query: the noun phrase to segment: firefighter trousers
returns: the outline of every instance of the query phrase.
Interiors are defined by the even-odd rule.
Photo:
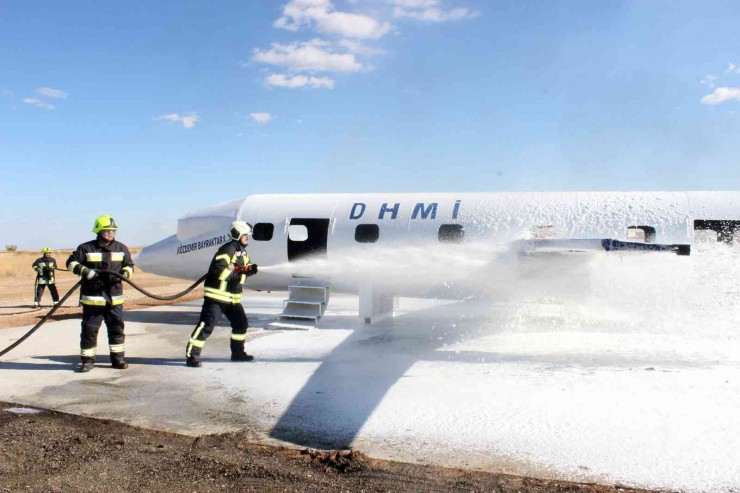
[[[243,354],[248,322],[246,314],[243,307],[240,303],[233,304],[220,302],[206,297],[202,308],[199,322],[190,337],[186,350],[186,357],[199,356],[206,341],[212,332],[222,315],[226,315],[231,325],[232,330],[231,335],[230,347],[232,354]]]
[[[82,310],[81,336],[80,340],[81,356],[83,362],[87,360],[94,361],[97,351],[97,342],[98,332],[104,320],[107,329],[110,354],[112,360],[119,359],[123,359],[125,352],[125,348],[124,344],[125,340],[123,314],[123,305],[117,305],[113,306],[107,303],[103,306],[93,305],[83,305]]]
[[[34,303],[40,303],[45,287],[48,286],[52,299],[55,304],[59,301],[59,295],[55,284],[41,284],[39,283],[36,288]]]

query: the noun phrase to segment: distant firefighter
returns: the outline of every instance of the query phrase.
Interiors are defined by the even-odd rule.
[[[36,281],[36,286],[34,298],[34,306],[39,308],[42,295],[45,287],[48,286],[54,306],[58,305],[59,299],[58,292],[55,283],[55,271],[57,268],[57,261],[51,256],[52,250],[46,246],[41,249],[42,256],[34,261],[32,265],[33,269],[37,272]]]
[[[97,235],[96,239],[79,245],[66,262],[67,267],[82,279],[80,302],[82,306],[82,316],[80,345],[81,351],[81,364],[77,372],[88,372],[94,367],[97,349],[97,339],[99,328],[104,320],[107,328],[111,362],[114,369],[126,369],[128,365],[125,360],[125,344],[123,313],[123,289],[121,280],[107,272],[119,273],[127,279],[133,274],[134,265],[127,246],[115,240],[117,226],[113,218],[107,215],[96,218],[92,232]]]
[[[201,350],[221,316],[225,314],[231,324],[232,329],[230,342],[231,360],[240,362],[253,361],[253,357],[245,352],[245,344],[248,320],[241,302],[242,287],[248,277],[257,273],[258,266],[251,263],[246,247],[253,228],[248,223],[241,221],[234,221],[228,231],[232,240],[219,248],[211,262],[204,285],[204,299],[199,322],[191,335],[186,348],[186,364],[190,367],[202,367],[200,358]]]

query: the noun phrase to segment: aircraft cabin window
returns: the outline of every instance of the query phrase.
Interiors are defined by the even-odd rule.
[[[445,243],[461,243],[464,238],[464,232],[463,225],[459,224],[444,224],[439,227],[438,237],[439,241]]]
[[[288,236],[291,241],[302,242],[306,241],[308,238],[308,230],[305,225],[301,225],[295,224],[297,225],[290,225],[288,229]]]
[[[719,240],[719,236],[717,232],[712,230],[694,230],[694,243],[716,243],[721,240]]]
[[[257,241],[269,241],[272,239],[274,231],[274,225],[271,223],[258,223],[254,226],[253,231],[252,238]]]
[[[538,240],[557,239],[557,232],[555,226],[551,225],[538,225],[530,227],[531,239]]]
[[[724,242],[731,245],[736,237],[740,236],[740,221],[732,220],[698,220],[694,220],[694,231],[712,231],[716,233],[718,242]]]
[[[355,241],[359,243],[372,243],[376,242],[379,238],[379,226],[375,224],[361,224],[356,227],[355,232]]]
[[[649,226],[629,226],[627,229],[627,239],[632,242],[653,243],[656,237],[656,228]]]

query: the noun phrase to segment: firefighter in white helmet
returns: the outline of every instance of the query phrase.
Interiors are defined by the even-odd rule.
[[[248,277],[257,273],[259,266],[251,263],[246,248],[252,229],[251,225],[242,221],[234,221],[229,230],[231,241],[221,246],[212,259],[204,285],[204,299],[199,322],[191,335],[186,348],[186,364],[190,367],[202,367],[200,356],[205,342],[210,335],[222,314],[226,315],[232,326],[230,346],[231,352],[231,360],[240,362],[253,361],[253,357],[245,352],[245,343],[248,321],[241,300],[242,287]]]

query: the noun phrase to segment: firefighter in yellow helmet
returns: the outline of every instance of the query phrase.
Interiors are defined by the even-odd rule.
[[[31,267],[37,272],[36,283],[36,288],[34,298],[34,306],[40,309],[40,303],[44,289],[48,286],[54,306],[58,305],[59,299],[58,292],[55,283],[55,271],[57,268],[57,261],[51,256],[52,250],[46,246],[41,249],[42,256],[34,261]]]
[[[253,357],[245,352],[245,344],[248,320],[241,302],[242,287],[248,277],[257,273],[258,268],[256,264],[252,264],[246,250],[246,246],[252,231],[251,225],[242,221],[234,221],[228,231],[232,240],[219,248],[211,262],[204,285],[204,299],[199,322],[191,335],[186,348],[186,365],[190,367],[201,367],[200,354],[206,340],[211,334],[222,314],[226,315],[232,327],[230,344],[231,360],[240,362],[253,361]]]
[[[67,267],[75,274],[81,277],[82,281],[80,301],[82,305],[82,316],[80,345],[81,351],[81,364],[77,371],[85,373],[94,367],[97,350],[97,339],[99,328],[104,320],[107,328],[111,363],[113,368],[124,369],[128,367],[125,358],[123,308],[123,289],[121,280],[107,272],[119,273],[128,279],[133,273],[134,266],[129,250],[126,245],[115,240],[117,226],[112,216],[104,215],[96,219],[92,231],[97,235],[95,239],[79,245],[66,262]]]

